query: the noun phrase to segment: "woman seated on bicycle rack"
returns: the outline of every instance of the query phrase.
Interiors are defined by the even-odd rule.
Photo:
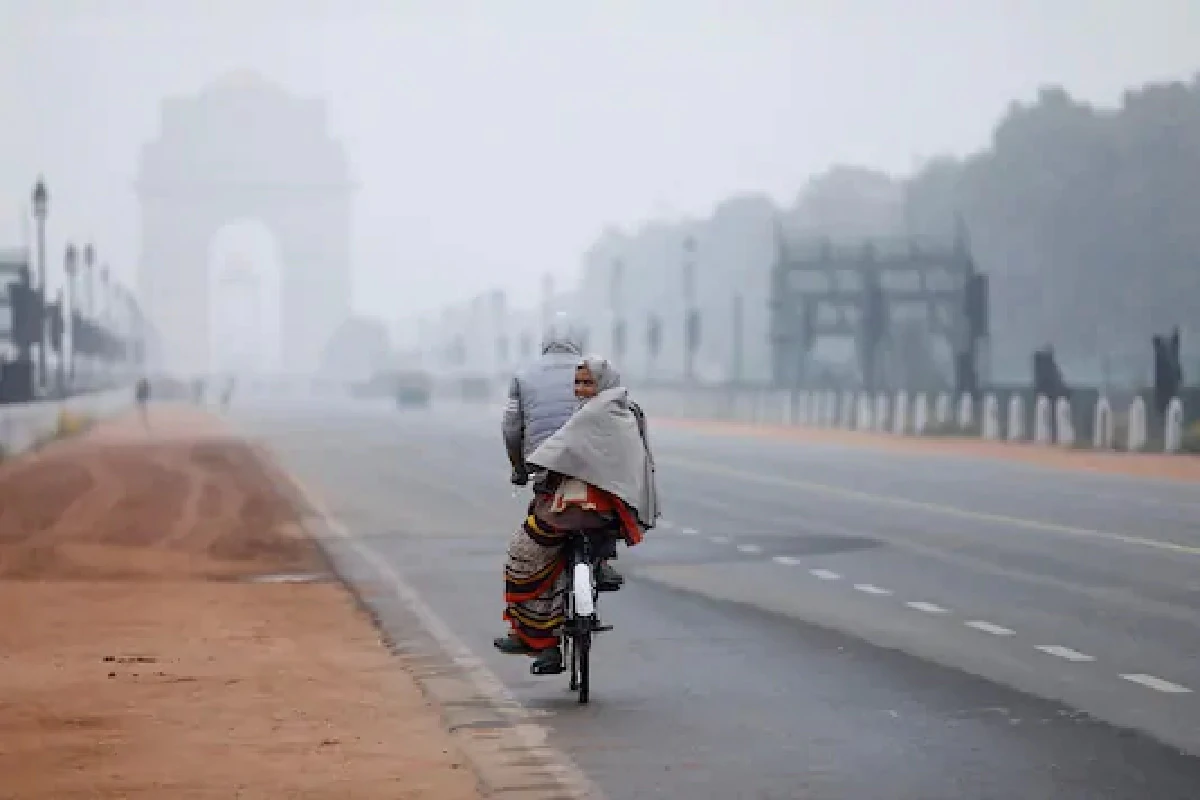
[[[565,547],[571,532],[585,532],[598,542],[597,553],[607,552],[607,541],[621,537],[629,547],[638,544],[658,517],[655,472],[641,409],[631,402],[616,370],[605,358],[589,357],[582,360],[575,372],[575,393],[581,404],[570,420],[527,458],[528,464],[548,470],[547,492],[536,494],[526,518],[510,540],[505,569],[505,614],[512,631],[493,643],[504,654],[537,656],[531,670],[535,674],[558,674],[564,669],[558,634],[565,618],[567,582]]]

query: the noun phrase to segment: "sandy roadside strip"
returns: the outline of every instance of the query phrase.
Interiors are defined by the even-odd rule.
[[[656,424],[722,435],[764,437],[779,441],[882,449],[913,454],[989,458],[1027,463],[1043,467],[1200,483],[1200,457],[1189,455],[1174,455],[1143,453],[1097,452],[1031,444],[981,440],[972,438],[901,436],[888,434],[772,424],[760,424],[663,417],[653,419]]]
[[[340,583],[335,581],[319,551],[300,531],[294,500],[283,496],[252,448],[226,436],[215,419],[183,407],[156,409],[152,434],[131,418],[107,423],[86,436],[0,467],[0,702],[0,798],[432,798],[454,800],[480,797],[477,780],[446,731],[441,718]],[[253,583],[251,578],[282,573],[315,576],[312,583]]]

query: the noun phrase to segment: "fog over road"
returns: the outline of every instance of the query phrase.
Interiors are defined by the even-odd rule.
[[[454,634],[553,732],[553,741],[611,798],[738,798],[1195,798],[1200,781],[1200,492],[1189,485],[1044,470],[1021,464],[742,437],[652,424],[665,522],[617,563],[630,579],[621,593],[601,596],[602,612],[615,627],[596,644],[592,704],[579,708],[561,678],[534,678],[525,659],[495,654],[490,640],[503,632],[500,572],[507,540],[524,507],[511,493],[495,409],[448,407],[407,413],[383,404],[343,402],[234,411],[239,428],[265,441],[303,482],[314,490],[360,545],[405,578]],[[349,579],[379,586],[371,565],[336,543],[332,553]],[[376,609],[387,624],[390,606],[379,600]]]

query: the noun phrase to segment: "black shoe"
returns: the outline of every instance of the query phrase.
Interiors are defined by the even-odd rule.
[[[504,654],[513,655],[533,655],[538,652],[512,634],[494,639],[493,643],[497,650]]]
[[[625,581],[624,577],[619,573],[609,564],[605,562],[601,562],[597,567],[596,573],[597,589],[600,591],[605,591],[610,592],[619,590]]]
[[[551,675],[560,674],[565,671],[561,647],[555,646],[540,652],[530,666],[530,672],[535,675]]]

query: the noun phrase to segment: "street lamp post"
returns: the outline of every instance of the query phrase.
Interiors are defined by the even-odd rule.
[[[87,243],[83,250],[84,277],[83,286],[84,301],[82,304],[81,319],[86,319],[90,322],[95,323],[95,311],[94,282],[96,258],[96,250],[93,244]],[[94,371],[94,363],[95,353],[86,356],[83,363],[86,368],[86,380],[91,381]]]
[[[100,308],[97,314],[97,318],[100,322],[100,326],[104,332],[106,342],[111,333],[109,328],[110,300],[109,266],[105,264],[101,266],[100,273],[101,288],[100,293]],[[105,378],[110,377],[112,368],[111,358],[109,352],[102,355],[102,372]]]
[[[610,321],[611,325],[612,351],[614,356],[619,362],[623,359],[625,351],[625,326],[623,314],[624,310],[622,305],[623,297],[624,263],[618,259],[613,262],[610,278],[610,295],[609,302],[612,312]]]
[[[733,295],[732,306],[733,350],[732,367],[731,371],[734,385],[740,385],[743,379],[744,366],[743,317],[743,295],[738,292]]]
[[[699,329],[699,316],[695,304],[695,258],[696,242],[689,235],[683,242],[684,260],[682,269],[683,301],[684,378],[688,384],[694,381],[695,356],[698,345]]]
[[[69,387],[74,390],[75,380],[76,356],[75,357],[76,333],[75,323],[77,312],[77,298],[75,284],[78,271],[78,265],[79,253],[74,244],[67,244],[64,260],[64,268],[67,278],[67,298],[69,310],[64,317],[66,325],[68,343],[64,343],[64,353],[59,357],[69,359],[68,372]]]
[[[37,225],[37,259],[39,310],[38,317],[39,321],[38,350],[38,379],[37,384],[40,388],[45,389],[47,373],[45,305],[46,301],[46,261],[45,224],[48,213],[48,191],[43,177],[39,176],[32,191],[32,209]]]

